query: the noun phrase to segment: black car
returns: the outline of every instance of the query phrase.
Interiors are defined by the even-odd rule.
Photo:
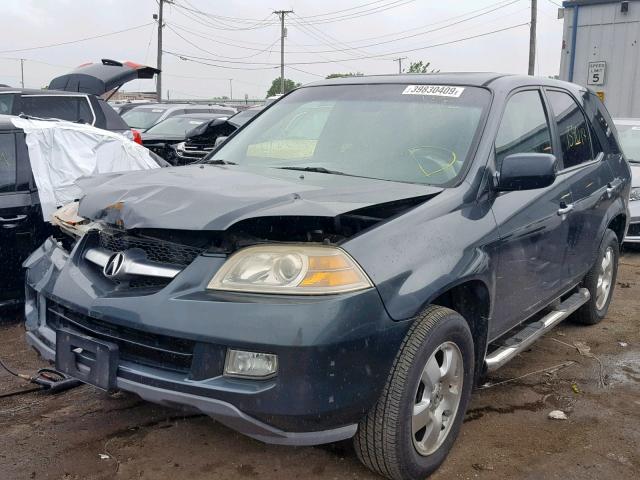
[[[178,164],[175,158],[175,149],[171,147],[178,143],[185,141],[191,132],[199,126],[221,118],[226,120],[228,117],[223,114],[213,113],[192,113],[186,114],[171,116],[153,126],[142,134],[142,141],[145,146],[172,164]]]
[[[499,368],[564,319],[591,326],[605,319],[615,286],[619,252],[629,221],[630,168],[619,147],[613,122],[597,95],[577,85],[545,78],[487,73],[347,77],[308,85],[283,96],[198,164],[85,181],[77,215],[96,226],[78,238],[70,251],[49,240],[26,261],[26,341],[64,372],[103,389],[130,391],[151,402],[200,410],[239,432],[269,443],[304,445],[328,443],[353,437],[357,456],[372,470],[391,479],[423,479],[443,462],[462,426],[472,391],[486,372]]]
[[[139,105],[129,110],[122,114],[122,118],[126,121],[129,126],[144,132],[164,120],[173,116],[186,114],[205,113],[219,114],[226,116],[234,115],[237,111],[233,108],[220,105],[213,105],[189,103],[163,103],[159,104],[145,104]]]
[[[23,115],[47,119],[52,118],[88,124],[103,129],[122,133],[133,139],[130,128],[106,101],[102,96],[117,90],[125,83],[134,79],[151,78],[159,71],[155,68],[127,62],[122,63],[104,58],[100,63],[91,63],[82,65],[70,73],[55,78],[49,83],[49,88],[44,90],[30,89],[0,88],[0,115]]]
[[[180,165],[188,164],[202,159],[211,152],[230,135],[240,128],[265,108],[261,106],[259,107],[253,107],[240,112],[226,119],[216,119],[205,124],[204,123],[191,131],[185,141],[174,145],[173,149],[175,153],[175,164]]]

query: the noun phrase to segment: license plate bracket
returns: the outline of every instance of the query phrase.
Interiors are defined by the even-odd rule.
[[[116,379],[119,360],[119,349],[117,344],[98,339],[77,333],[65,328],[59,328],[56,332],[56,369],[81,381],[110,392],[117,389]]]

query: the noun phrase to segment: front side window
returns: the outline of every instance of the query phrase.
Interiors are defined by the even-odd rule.
[[[13,111],[13,107],[14,99],[15,94],[9,93],[4,94],[0,94],[0,114],[5,115],[12,115]]]
[[[82,123],[93,124],[94,117],[86,97],[61,96],[23,96],[21,99],[21,112],[30,116],[42,118],[52,118]]]
[[[506,156],[518,153],[552,153],[551,142],[551,134],[539,91],[532,90],[519,92],[510,97],[504,112],[495,142],[496,161],[499,166]]]
[[[0,193],[14,192],[16,189],[16,177],[17,173],[16,162],[16,152],[15,135],[12,133],[0,133]]]
[[[589,161],[594,158],[590,138],[589,126],[581,109],[572,97],[568,93],[557,91],[547,91],[547,96],[557,124],[560,138],[564,168],[569,168]]]
[[[400,84],[339,85],[302,88],[293,92],[264,112],[213,154],[210,160],[223,160],[241,165],[275,168],[301,168],[324,169],[349,175],[393,181],[438,185],[449,184],[459,175],[467,161],[490,101],[490,95],[487,90],[475,87],[417,87]]]

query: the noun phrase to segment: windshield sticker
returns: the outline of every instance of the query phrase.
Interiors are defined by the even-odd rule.
[[[463,87],[440,85],[408,85],[402,93],[404,95],[420,95],[429,96],[452,97],[457,98],[461,96],[465,88]]]

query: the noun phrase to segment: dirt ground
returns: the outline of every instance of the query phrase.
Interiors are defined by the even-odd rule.
[[[622,256],[615,297],[606,320],[590,328],[564,323],[487,380],[489,386],[475,392],[460,436],[450,456],[432,480],[509,478],[528,479],[639,479],[640,471],[640,252],[630,252]],[[85,386],[54,396],[33,392],[0,399],[0,479],[191,479],[364,479],[378,478],[360,465],[349,442],[318,447],[298,448],[265,445],[240,435],[203,416],[158,407],[126,394],[108,395],[92,387]],[[23,325],[14,322],[0,325],[0,358],[21,372],[31,372],[46,364],[23,343]],[[0,394],[32,387],[0,370]],[[584,341],[591,349],[592,356],[582,356],[572,344]],[[559,408],[568,414],[568,420],[549,420],[548,413]]]

